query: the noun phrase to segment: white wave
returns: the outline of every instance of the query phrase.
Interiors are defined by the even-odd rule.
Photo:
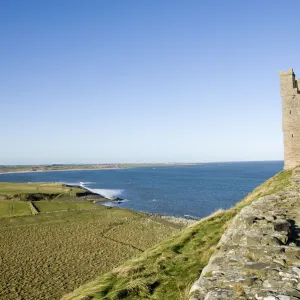
[[[119,202],[124,203],[131,201],[127,199],[124,199]]]
[[[62,184],[74,186],[78,186],[81,185],[77,182],[65,182],[61,181],[58,183]]]
[[[198,220],[201,218],[197,217],[191,215],[185,214],[184,217],[188,219],[194,220]]]
[[[85,186],[83,185],[90,184],[94,184],[96,182],[80,182],[80,185]]]
[[[117,189],[93,189],[85,187],[87,189],[92,192],[100,195],[111,200],[113,200],[119,197],[123,192],[123,190]]]
[[[115,203],[111,202],[105,202],[107,203],[102,203],[100,204],[108,207],[114,207],[117,205]]]
[[[79,181],[75,182],[64,182],[62,181],[59,183],[73,186],[81,186],[85,188],[85,185],[88,184],[93,184],[96,182],[77,182]]]
[[[88,184],[94,184],[94,182],[80,182],[72,183],[68,182],[70,183],[63,183],[66,184],[75,186],[79,186],[85,189],[86,190],[96,194],[98,194],[108,199],[113,200],[119,197],[123,192],[123,190],[121,189],[95,189],[85,186]]]

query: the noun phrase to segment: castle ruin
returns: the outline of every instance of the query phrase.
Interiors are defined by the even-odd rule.
[[[292,68],[285,72],[280,72],[280,85],[282,101],[282,128],[284,136],[284,169],[293,168],[300,164],[300,92],[298,88],[300,85],[300,79],[296,79]]]

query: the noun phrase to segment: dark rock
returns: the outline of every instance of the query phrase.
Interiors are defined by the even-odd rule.
[[[291,224],[286,220],[277,220],[273,222],[274,230],[277,231],[281,231],[290,232],[290,228]]]

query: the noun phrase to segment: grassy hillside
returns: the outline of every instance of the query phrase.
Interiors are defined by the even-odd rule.
[[[0,219],[0,299],[10,300],[21,299],[59,299],[63,294],[70,292],[84,283],[91,280],[100,274],[107,272],[125,261],[149,248],[178,231],[180,226],[148,215],[127,210],[115,208],[109,209],[104,206],[98,205],[99,209],[95,210],[81,211],[56,212],[26,216],[5,218]],[[25,205],[29,202],[18,202]],[[7,204],[14,202],[6,200]],[[45,203],[41,202],[42,208]]]
[[[232,219],[241,209],[241,208],[250,204],[259,197],[277,192],[289,186],[292,171],[288,170],[279,173],[257,188],[234,207],[226,211],[219,211],[189,227],[169,239],[162,242],[157,246],[141,254],[137,257],[128,261],[114,270],[99,277],[95,280],[79,288],[72,293],[63,297],[64,300],[95,299],[162,299],[166,300],[187,299],[187,295],[190,287],[195,280],[199,277],[203,268],[207,263],[219,240]]]

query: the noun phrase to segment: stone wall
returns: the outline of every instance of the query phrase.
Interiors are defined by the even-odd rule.
[[[217,246],[217,250],[212,256],[208,264],[203,270],[199,279],[192,287],[190,300],[244,300],[248,299],[265,300],[293,300],[300,299],[300,181],[300,170],[295,170],[293,189],[260,198],[249,206],[242,209],[240,213],[234,218],[230,226],[221,239]]]
[[[292,69],[287,72],[280,72],[280,85],[282,101],[282,128],[284,136],[284,168],[286,169],[295,167],[300,164],[300,93],[298,87],[300,86],[299,79],[296,79],[294,73]]]

